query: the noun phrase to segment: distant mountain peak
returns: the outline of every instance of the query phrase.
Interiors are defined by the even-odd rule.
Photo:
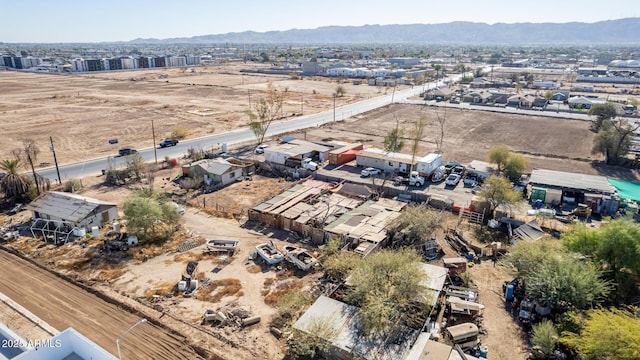
[[[374,44],[378,43],[419,44],[475,44],[498,45],[627,45],[640,44],[640,18],[636,17],[590,23],[580,22],[558,23],[499,23],[491,24],[463,21],[457,21],[439,24],[400,24],[388,25],[370,24],[359,26],[326,26],[313,29],[294,29],[283,31],[258,32],[250,31],[195,36],[187,38],[151,39],[134,39],[128,43],[180,43],[187,44],[254,43],[338,44]]]

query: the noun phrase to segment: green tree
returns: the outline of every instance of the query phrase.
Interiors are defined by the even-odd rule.
[[[518,154],[511,153],[506,160],[504,164],[504,174],[510,179],[518,179],[522,175],[528,164],[528,159],[522,155]]]
[[[347,294],[347,301],[361,308],[360,314],[365,335],[377,331],[393,331],[401,324],[411,322],[416,311],[421,312],[428,311],[424,306],[429,290],[422,284],[426,276],[420,267],[421,257],[411,249],[404,249],[400,251],[383,250],[372,253],[362,260],[352,271],[350,277],[350,289]]]
[[[508,78],[510,79],[512,83],[518,83],[520,79],[520,75],[517,73],[511,73]]]
[[[547,303],[556,309],[571,306],[583,309],[603,300],[610,290],[609,282],[603,279],[600,270],[571,253],[558,240],[549,238],[533,242],[520,241],[510,249],[510,258],[517,269],[519,277],[524,280],[528,294],[533,298]]]
[[[544,355],[548,357],[552,356],[559,338],[558,332],[551,321],[543,321],[543,322],[533,325],[533,329],[532,333],[531,342],[534,346],[537,346]]]
[[[551,90],[549,90],[545,92],[544,96],[547,100],[551,100],[553,97],[553,91]]]
[[[502,172],[505,164],[507,160],[511,154],[511,149],[506,146],[502,145],[500,146],[494,147],[489,150],[489,162],[496,164],[498,168],[498,172]]]
[[[605,157],[606,164],[615,164],[629,152],[631,148],[631,139],[640,127],[640,124],[632,123],[621,118],[616,124],[607,119],[599,129],[598,133],[594,138],[594,143],[592,149],[593,154],[602,153]]]
[[[591,116],[595,116],[592,126],[593,130],[597,132],[600,130],[604,122],[608,121],[615,118],[617,116],[617,112],[615,104],[609,102],[602,104],[594,104],[591,108],[588,113]]]
[[[22,174],[18,172],[21,165],[21,161],[17,159],[1,160],[0,163],[0,167],[5,173],[5,175],[0,182],[0,185],[4,193],[6,199],[10,199],[12,202],[23,199],[26,195],[29,189],[29,180]]]
[[[340,251],[330,256],[324,261],[323,266],[326,273],[336,279],[340,280],[344,280],[354,268],[356,268],[362,260],[362,258],[356,254],[352,252],[348,251]]]
[[[617,292],[614,300],[624,301],[633,297],[637,294],[636,280],[640,275],[640,225],[629,221],[621,220],[615,220],[596,229],[589,228],[585,225],[578,225],[568,234],[562,236],[563,242],[567,248],[591,258],[605,270],[605,277],[615,283]]]
[[[602,279],[602,271],[584,262],[568,256],[564,256],[539,263],[535,272],[524,278],[528,293],[535,299],[548,303],[554,308],[562,308],[565,304],[581,309],[587,308],[605,300],[611,289],[609,282]]]
[[[441,217],[439,212],[422,205],[409,206],[397,217],[388,225],[388,232],[391,238],[396,240],[399,235],[402,239],[402,244],[419,246],[432,236],[433,232],[441,227]]]
[[[499,206],[507,206],[515,204],[522,200],[522,194],[518,191],[513,189],[511,182],[505,177],[495,175],[491,175],[485,179],[481,191],[477,194],[489,204],[489,213],[492,217],[494,212]]]
[[[595,309],[587,311],[582,330],[578,333],[562,332],[560,342],[577,350],[585,360],[600,360],[604,359],[627,360],[635,360],[640,358],[640,319],[637,315],[638,308],[622,309],[610,308],[612,309]]]
[[[265,136],[272,122],[277,118],[278,114],[282,108],[283,102],[283,96],[278,90],[273,88],[270,83],[266,97],[259,100],[253,105],[253,109],[250,109],[245,112],[249,118],[249,127],[256,137],[258,144],[262,144]]]
[[[391,152],[397,152],[401,151],[405,144],[403,137],[403,130],[396,127],[389,131],[389,133],[385,136],[384,141],[384,150]]]
[[[168,203],[160,203],[158,196],[152,189],[135,192],[126,199],[123,208],[124,213],[127,220],[127,231],[137,236],[142,243],[166,239],[174,230],[176,225],[180,220],[180,216],[176,207]]]

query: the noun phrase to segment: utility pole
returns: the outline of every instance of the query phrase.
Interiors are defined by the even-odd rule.
[[[335,123],[336,119],[336,97],[337,97],[335,93],[333,96],[333,120]]]
[[[61,184],[61,178],[58,165],[57,159],[55,151],[54,144],[52,138],[52,136],[50,136],[50,140],[51,144],[50,150],[52,151],[56,168],[58,180],[59,184]]]
[[[152,130],[153,142],[154,152],[155,164],[159,163],[158,162],[157,157],[157,152],[155,135],[154,122],[152,118],[151,122],[152,126]]]
[[[302,116],[304,112],[303,110],[304,100],[302,95],[301,98],[301,114]]]
[[[393,88],[391,102],[391,104],[393,104],[394,98],[396,87],[398,85],[394,85]]]

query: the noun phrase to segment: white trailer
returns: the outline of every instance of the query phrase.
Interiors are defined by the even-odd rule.
[[[419,175],[427,179],[429,178],[438,167],[442,165],[442,154],[431,153],[417,160],[416,170],[418,171]]]

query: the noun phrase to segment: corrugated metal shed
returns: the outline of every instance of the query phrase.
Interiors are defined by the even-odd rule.
[[[608,181],[606,177],[576,173],[539,169],[533,169],[529,182],[533,185],[539,185],[572,189],[609,194],[613,194],[617,191]]]
[[[74,223],[79,223],[101,206],[116,207],[116,203],[107,202],[75,194],[63,192],[50,191],[39,196],[25,207],[26,209],[37,212],[41,215],[48,215]]]
[[[431,290],[430,294],[430,298],[428,302],[429,305],[434,306],[436,304],[440,294],[440,292],[443,288],[449,270],[445,267],[422,263],[421,265],[426,277],[420,284],[424,286]]]

